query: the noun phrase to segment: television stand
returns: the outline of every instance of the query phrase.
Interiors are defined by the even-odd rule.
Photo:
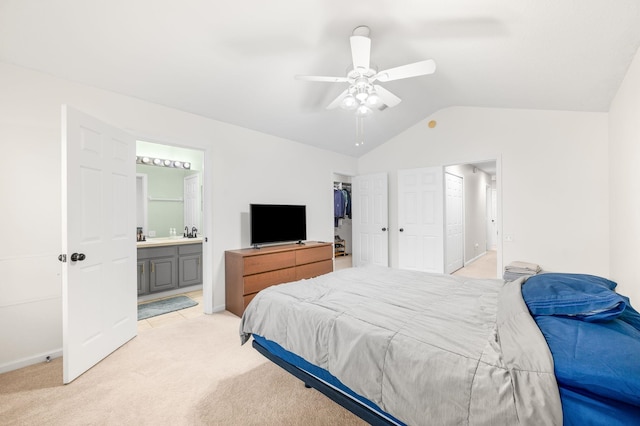
[[[295,244],[301,245],[305,245],[305,242],[304,242],[300,240],[301,241],[299,241]]]
[[[275,246],[266,246],[258,250],[252,248],[225,251],[225,299],[226,309],[238,316],[242,316],[245,308],[248,304],[259,291],[272,285],[309,278],[328,273],[333,271],[333,243],[318,243],[308,241],[305,245],[291,244]]]

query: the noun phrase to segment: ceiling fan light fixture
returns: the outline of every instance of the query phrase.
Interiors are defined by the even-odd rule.
[[[366,101],[369,96],[369,95],[365,89],[359,89],[357,94],[355,96],[356,99],[361,102],[361,103]]]

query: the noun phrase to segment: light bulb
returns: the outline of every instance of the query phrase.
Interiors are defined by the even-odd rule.
[[[183,167],[186,169],[190,169],[191,165],[189,162],[185,162],[184,164],[183,162]]]
[[[142,160],[141,158],[142,163],[147,164],[150,162],[150,158],[148,157],[142,157]]]
[[[363,104],[362,104],[357,108],[356,115],[359,117],[364,117],[370,115],[372,111],[370,108]]]
[[[182,163],[179,161],[174,161],[173,164],[173,166],[177,168],[181,168],[182,167]]]
[[[162,164],[162,160],[155,158],[157,159],[153,159],[153,164],[157,166],[161,165]]]
[[[164,160],[163,163],[165,167],[169,167],[171,164],[171,160]]]
[[[353,95],[349,94],[343,98],[341,103],[341,107],[345,109],[350,110],[354,109],[357,105],[356,99],[355,99]]]
[[[367,99],[367,103],[373,106],[378,105],[379,101],[380,103],[380,98],[374,90],[368,97]]]

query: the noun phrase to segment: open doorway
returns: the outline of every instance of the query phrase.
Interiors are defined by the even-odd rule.
[[[497,160],[485,161],[454,165],[445,167],[445,172],[461,177],[464,183],[462,200],[463,212],[462,240],[463,244],[463,262],[457,269],[447,272],[455,275],[476,278],[499,278],[499,251],[497,235],[498,226],[497,207],[498,196],[497,179]],[[452,263],[447,259],[446,264]],[[451,250],[445,250],[446,254]]]
[[[352,223],[352,199],[351,195],[352,183],[352,177],[346,175],[333,173],[333,208],[334,230],[334,270],[344,269],[352,267],[353,240]]]

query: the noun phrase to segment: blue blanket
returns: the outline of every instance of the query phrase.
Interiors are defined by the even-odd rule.
[[[523,297],[548,344],[554,359],[555,371],[562,399],[564,423],[568,425],[625,425],[640,424],[640,315],[632,308],[628,298],[614,292],[616,284],[612,281],[590,275],[549,273],[536,275],[527,279],[522,288]]]

